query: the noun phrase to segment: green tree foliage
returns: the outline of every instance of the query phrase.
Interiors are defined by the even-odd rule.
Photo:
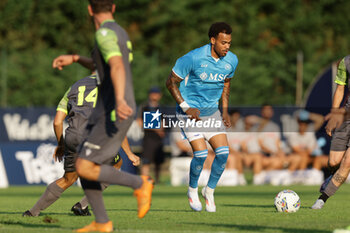
[[[304,88],[308,86],[312,80],[325,66],[349,53],[350,15],[346,12],[350,7],[350,2],[343,0],[288,0],[284,1],[264,0],[255,1],[249,0],[227,0],[223,1],[209,0],[178,0],[174,1],[156,0],[117,0],[116,5],[116,19],[128,31],[133,43],[134,56],[133,69],[135,93],[137,102],[143,102],[147,97],[147,89],[158,84],[164,91],[163,104],[175,104],[165,87],[165,82],[177,58],[191,50],[208,43],[207,30],[214,21],[226,21],[233,27],[231,51],[237,54],[239,63],[231,88],[231,105],[259,105],[265,102],[282,105],[293,105],[295,99],[296,53],[301,50],[304,55]],[[88,74],[85,70],[76,64],[61,71],[54,71],[51,67],[52,58],[63,53],[77,53],[88,55],[93,45],[94,30],[87,13],[87,1],[76,1],[60,0],[50,1],[28,0],[1,0],[0,5],[0,49],[7,54],[7,63],[8,106],[54,106],[65,91],[74,81]]]
[[[72,53],[77,53],[88,54],[91,49],[93,41],[93,28],[89,21],[86,11],[86,2],[60,0],[50,1],[28,0],[6,0],[0,2],[0,49],[2,53],[6,53],[7,72],[0,77],[7,79],[7,106],[55,106],[63,95],[68,87],[75,81],[87,75],[89,72],[78,66],[66,67],[63,72],[53,70],[51,66],[53,58],[59,54]],[[0,60],[0,63],[5,62]]]

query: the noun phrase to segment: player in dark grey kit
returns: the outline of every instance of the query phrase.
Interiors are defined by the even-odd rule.
[[[45,192],[34,206],[29,210],[23,213],[23,216],[38,216],[42,210],[46,209],[56,201],[64,191],[68,188],[77,180],[78,176],[75,169],[75,162],[77,158],[77,146],[81,143],[87,122],[93,108],[95,107],[97,99],[97,93],[96,76],[92,75],[84,78],[72,85],[61,100],[58,106],[54,122],[54,129],[58,144],[54,154],[55,161],[62,161],[64,155],[64,168],[65,172],[63,177],[49,184]],[[88,208],[88,202],[85,196],[81,201],[77,203],[72,207],[72,211],[77,215],[90,215]],[[130,149],[126,138],[125,138],[122,146],[129,158],[135,166],[139,165],[140,161],[139,157],[133,154]],[[119,155],[110,160],[110,162],[114,167],[118,169],[121,167],[122,161]],[[65,139],[63,139],[63,122],[66,117],[69,125],[65,132]],[[104,189],[109,185],[103,183],[102,188]]]
[[[90,16],[92,16],[96,31],[95,38],[96,44],[92,55],[92,59],[76,55],[68,56],[70,55],[61,56],[55,59],[53,66],[62,69],[62,67],[77,62],[92,70],[96,68],[98,73],[99,91],[96,107],[89,119],[87,134],[79,152],[79,157],[76,162],[76,167],[78,174],[81,179],[82,186],[92,208],[95,216],[95,221],[83,228],[76,230],[79,232],[88,232],[92,231],[109,232],[113,231],[113,224],[109,219],[105,210],[100,182],[128,186],[135,190],[134,194],[137,198],[138,202],[138,217],[143,218],[150,208],[153,186],[153,182],[149,177],[143,176],[142,177],[119,171],[118,171],[107,163],[118,151],[123,140],[133,120],[136,106],[134,98],[130,63],[132,59],[131,46],[127,33],[113,20],[113,14],[115,10],[115,6],[112,0],[89,0],[90,4],[88,8]]]
[[[326,133],[332,137],[330,152],[328,163],[332,173],[332,175],[325,180],[320,189],[321,194],[311,208],[314,209],[322,209],[329,197],[333,196],[339,188],[346,180],[350,172],[350,119],[347,118],[340,126],[335,129],[331,126],[329,121],[326,127]],[[340,106],[345,94],[345,86],[349,87],[350,67],[350,54],[339,61],[335,82],[337,85],[333,98],[332,109],[331,113],[335,111],[343,110],[349,112],[350,108],[350,97],[348,94],[346,101],[345,109]]]

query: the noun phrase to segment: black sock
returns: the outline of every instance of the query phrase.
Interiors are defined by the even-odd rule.
[[[318,200],[319,199],[320,199],[324,201],[324,204],[326,202],[329,197],[327,194],[323,193],[319,196]]]
[[[86,196],[85,196],[79,201],[80,205],[81,203],[82,209],[84,209],[89,206],[88,200]],[[101,189],[102,191],[108,187],[109,185],[110,184],[102,183],[101,184]]]
[[[327,185],[324,191],[320,196],[319,199],[321,199],[325,202],[326,202],[328,198],[335,194],[335,193],[338,189],[339,187],[334,184],[332,180],[327,184]]]

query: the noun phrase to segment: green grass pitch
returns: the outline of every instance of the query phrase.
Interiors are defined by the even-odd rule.
[[[296,213],[276,213],[273,203],[275,195],[286,187],[260,186],[218,187],[215,193],[217,213],[193,212],[188,206],[186,194],[187,187],[172,187],[164,185],[155,186],[151,210],[144,219],[137,219],[136,202],[131,189],[115,186],[109,187],[104,194],[108,214],[118,232],[259,232],[284,232],[289,233],[300,232],[305,233],[318,232],[322,233],[331,232],[337,228],[343,228],[350,224],[350,185],[344,185],[335,196],[330,199],[322,210],[311,210],[310,208],[318,194],[318,186],[292,186],[288,187],[298,193],[301,199],[301,209]],[[82,198],[82,190],[78,187],[72,187],[65,192],[58,201],[41,213],[40,217],[24,218],[20,215],[35,203],[44,190],[45,186],[19,186],[6,189],[0,189],[0,232],[69,232],[90,223],[94,219],[93,216],[85,217],[78,217],[71,214],[70,207]],[[45,215],[53,219],[50,223],[44,222]],[[205,204],[203,198],[201,204]]]

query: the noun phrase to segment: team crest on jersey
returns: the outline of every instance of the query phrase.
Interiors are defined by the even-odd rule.
[[[204,80],[209,76],[204,72],[200,74],[201,81],[202,80]]]
[[[231,65],[227,64],[226,63],[225,68],[226,70],[230,70],[231,69]]]
[[[108,32],[106,31],[108,30],[102,29],[101,32],[102,35],[105,36],[106,36]]]

